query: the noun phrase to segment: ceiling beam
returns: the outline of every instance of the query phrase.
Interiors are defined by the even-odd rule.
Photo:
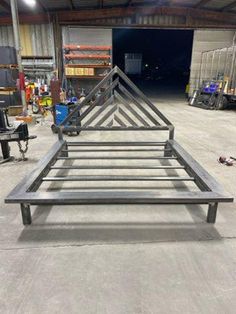
[[[45,7],[41,1],[42,0],[37,0],[37,4],[41,9],[42,11],[46,13],[47,11],[46,7]]]
[[[215,11],[182,7],[164,7],[152,6],[139,7],[129,6],[127,7],[117,7],[101,9],[93,10],[88,10],[74,11],[69,14],[66,11],[58,12],[59,21],[68,21],[68,23],[71,21],[81,21],[99,19],[127,17],[137,14],[145,16],[146,15],[157,15],[178,16],[191,17],[197,19],[228,23],[229,21],[233,24],[236,23],[236,14],[230,13],[224,13]]]
[[[202,7],[211,1],[213,0],[201,0],[193,7],[197,8],[201,8]]]
[[[99,6],[102,10],[104,6],[104,1],[103,0],[99,0]]]
[[[121,23],[114,23],[110,22],[108,23],[104,22],[104,21],[100,23],[96,21],[97,22],[90,21],[90,23],[86,22],[80,22],[78,25],[78,22],[71,22],[71,25],[91,27],[105,27],[120,28],[124,28],[145,29],[170,29],[174,30],[178,29],[182,29],[187,30],[185,29],[193,30],[197,28],[198,29],[209,29],[230,30],[235,29],[235,24],[228,24],[230,23],[224,24],[217,23],[213,24],[209,23],[209,24],[199,22],[189,23],[173,24],[169,25],[165,24],[133,24],[127,23],[129,24]],[[60,24],[63,25],[67,25],[66,23],[64,24]]]
[[[128,0],[127,4],[126,2],[126,7],[127,5],[129,6],[131,5],[136,6],[134,5],[139,6],[149,6],[147,5],[152,6],[150,5],[154,6],[158,5],[161,6],[165,5],[169,3],[169,0],[144,0],[140,1],[134,0]]]
[[[21,24],[37,24],[48,23],[48,15],[45,13],[41,13],[43,14],[19,14],[19,20]],[[0,25],[12,25],[12,20],[11,16],[4,16],[0,17]]]
[[[11,6],[3,0],[0,0],[0,6],[6,10],[6,11],[11,12]]]
[[[95,20],[104,19],[126,17],[132,17],[136,15],[145,16],[159,15],[166,16],[179,16],[184,17],[189,20],[194,20],[199,24],[202,20],[202,24],[213,25],[219,25],[223,28],[224,24],[227,25],[236,25],[236,14],[232,13],[223,12],[200,9],[195,9],[193,8],[165,6],[166,7],[152,6],[145,6],[141,7],[131,6],[126,7],[118,7],[88,10],[71,11],[69,14],[68,11],[60,11],[53,13],[49,13],[52,15],[56,13],[58,17],[58,22],[63,25],[73,23],[79,25],[83,23],[91,23]],[[35,23],[33,24],[42,23],[48,20],[48,14],[21,14],[19,17],[21,23],[30,24]],[[0,17],[0,25],[7,25],[11,24],[11,16],[5,17]]]
[[[70,10],[75,10],[75,6],[74,5],[73,0],[67,0],[68,4],[69,4]]]
[[[236,7],[236,1],[233,1],[233,2],[225,6],[221,9],[223,12],[229,11],[234,8]]]

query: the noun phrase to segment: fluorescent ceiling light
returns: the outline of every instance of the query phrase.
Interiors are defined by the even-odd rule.
[[[36,6],[36,0],[24,0],[24,2],[28,5],[32,7]]]

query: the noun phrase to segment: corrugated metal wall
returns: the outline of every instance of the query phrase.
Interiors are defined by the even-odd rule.
[[[20,25],[20,31],[22,50],[22,56],[54,56],[53,37],[53,33],[51,24],[42,24],[40,25]],[[13,35],[13,31],[11,26],[0,26],[0,46],[14,46]]]
[[[100,24],[109,25],[109,24],[113,26],[120,25],[128,26],[134,24],[132,23],[143,25],[151,25],[159,27],[157,25],[171,27],[171,26],[175,27],[179,25],[181,26],[185,24],[186,20],[185,17],[175,16],[155,15],[150,15],[144,16],[146,15],[141,15],[136,17],[136,21],[134,22],[133,18],[129,17],[114,18],[102,19],[94,20],[94,22]]]
[[[156,15],[152,15],[150,16],[139,16],[137,21],[139,25],[140,24],[142,24],[149,25],[147,24],[156,25],[165,25],[169,26],[174,25],[180,25],[185,23],[185,17],[174,16]]]
[[[198,87],[198,79],[200,70],[201,52],[203,51],[226,47],[231,45],[234,37],[234,31],[210,30],[195,30],[194,35],[191,69],[190,80],[190,94],[196,88]],[[51,24],[42,24],[40,25],[21,25],[20,28],[21,40],[23,49],[21,54],[24,56],[54,56],[53,33]],[[112,30],[107,28],[91,28],[66,26],[62,28],[63,40],[63,44],[77,44],[110,45],[112,44]],[[182,25],[186,22],[184,17],[156,15],[150,16],[136,16],[136,24],[149,25],[156,27],[159,25],[173,26]],[[13,46],[13,32],[11,26],[0,26],[0,45],[8,45]],[[97,20],[98,23],[104,23],[112,25],[120,24],[126,26],[135,22],[129,17],[125,17],[123,18],[114,18],[101,20]]]
[[[69,26],[67,27],[63,27],[62,31],[63,35],[63,44],[70,44],[89,45],[112,45],[112,31],[111,29],[103,28],[91,28],[75,27]]]
[[[198,80],[200,72],[201,58],[201,53],[204,51],[227,47],[232,45],[233,39],[235,32],[233,31],[228,31],[208,30],[195,30],[194,35],[193,46],[191,66],[190,81],[190,96],[194,89],[198,88]],[[204,73],[204,78],[207,79],[210,70],[210,66]]]

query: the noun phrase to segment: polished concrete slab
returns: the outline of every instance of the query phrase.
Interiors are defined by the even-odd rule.
[[[44,124],[31,127],[31,134],[37,134],[38,138],[30,143],[27,162],[13,162],[0,166],[0,194],[1,198],[0,215],[0,313],[138,313],[235,313],[236,300],[235,296],[236,284],[236,204],[220,204],[216,225],[205,224],[207,206],[142,206],[95,206],[33,207],[33,224],[27,228],[22,225],[19,205],[4,205],[4,198],[7,194],[36,163],[56,140],[56,136],[51,133],[49,121]],[[236,156],[235,140],[236,136],[236,110],[218,111],[207,111],[187,106],[184,99],[162,100],[157,105],[176,126],[176,138],[225,188],[231,194],[236,198],[236,167],[221,166],[216,159],[221,155]],[[111,139],[109,133],[103,134],[81,133],[80,140]],[[12,155],[19,156],[16,145],[12,143]],[[130,134],[133,140],[142,138],[142,134]],[[151,133],[152,139],[157,136]]]

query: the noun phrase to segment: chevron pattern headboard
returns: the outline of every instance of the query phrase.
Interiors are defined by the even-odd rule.
[[[98,84],[75,110],[61,123],[61,127],[66,126],[75,114],[76,111],[80,111],[79,123],[80,127],[71,127],[72,130],[76,128],[78,130],[135,130],[168,130],[173,133],[174,128],[172,124],[144,94],[130,80],[118,67],[114,67],[110,73]]]

